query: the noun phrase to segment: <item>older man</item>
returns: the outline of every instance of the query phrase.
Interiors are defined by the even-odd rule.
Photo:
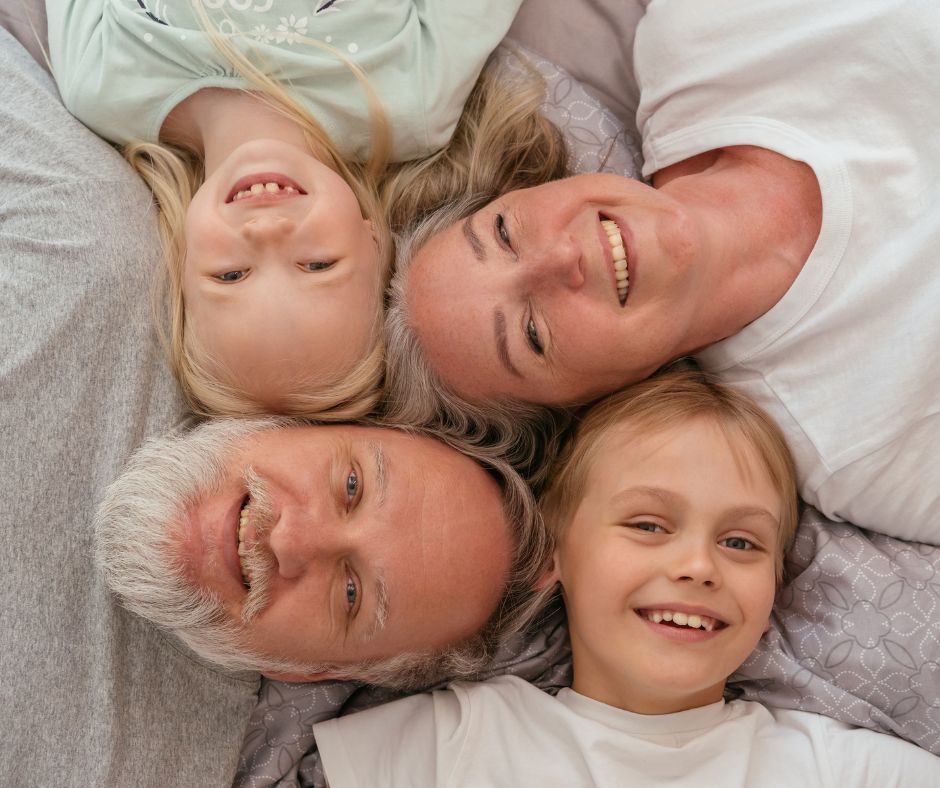
[[[154,440],[143,447],[108,492],[98,517],[99,556],[109,583],[130,609],[175,632],[202,657],[230,668],[259,670],[272,677],[295,681],[354,677],[397,687],[420,685],[482,666],[513,617],[513,599],[524,599],[546,557],[530,494],[518,476],[496,459],[488,463],[489,473],[472,459],[430,437],[370,426],[306,426],[290,422],[233,420],[206,424],[183,436]]]

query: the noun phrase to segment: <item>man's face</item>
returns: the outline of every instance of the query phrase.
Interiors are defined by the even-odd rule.
[[[613,429],[594,451],[582,499],[556,553],[556,572],[564,590],[572,642],[575,690],[597,700],[642,714],[665,714],[720,701],[726,678],[743,663],[767,628],[774,596],[781,499],[753,449],[741,439],[730,439],[713,421],[699,418],[641,437],[623,426]],[[742,463],[752,470],[742,473]]]
[[[218,599],[225,623],[234,625],[238,645],[264,657],[297,665],[340,665],[445,647],[476,633],[492,613],[508,578],[511,545],[498,486],[477,464],[437,441],[380,428],[341,426],[268,429],[240,439],[222,462],[222,482],[196,495],[179,513],[169,531],[170,549],[188,583]],[[245,603],[262,584],[266,589],[245,623]],[[244,567],[238,550],[255,554],[253,569]]]
[[[534,188],[510,192],[430,240],[415,256],[408,278],[407,307],[417,338],[430,364],[452,390],[471,401],[504,396],[544,404],[579,403],[645,377],[666,362],[706,343],[701,331],[702,273],[696,261],[703,247],[703,233],[678,202],[664,192],[624,177],[597,174],[556,181]]]

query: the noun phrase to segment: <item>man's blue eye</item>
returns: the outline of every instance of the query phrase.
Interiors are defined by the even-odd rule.
[[[234,270],[232,271],[228,271],[221,274],[215,275],[216,279],[223,282],[235,282],[240,280],[245,277],[245,272],[242,270]]]
[[[528,342],[533,351],[538,355],[544,355],[544,349],[539,338],[537,327],[534,321],[530,318],[526,325],[526,334]]]
[[[731,537],[723,540],[723,544],[727,547],[737,550],[747,550],[754,549],[754,545],[747,539],[740,537]]]
[[[357,496],[359,489],[359,481],[358,476],[355,470],[351,470],[346,481],[346,492],[348,500],[354,500]]]
[[[316,272],[328,270],[335,265],[335,261],[312,261],[301,263],[301,267],[310,272]]]
[[[358,597],[358,590],[354,581],[351,579],[347,579],[346,588],[346,602],[350,610],[354,607]]]

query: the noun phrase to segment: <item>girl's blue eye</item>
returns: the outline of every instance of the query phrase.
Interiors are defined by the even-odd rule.
[[[215,275],[216,279],[223,282],[235,282],[241,280],[245,275],[245,271],[241,270],[234,270],[232,271],[228,271],[221,274]]]
[[[755,545],[748,540],[742,537],[730,537],[722,541],[723,545],[732,549],[739,550],[748,550],[755,549]]]
[[[335,261],[311,261],[307,262],[301,263],[301,267],[305,270],[311,272],[316,272],[328,270],[335,265]]]
[[[348,577],[345,589],[347,606],[350,610],[354,607],[358,597],[358,589],[353,579]]]

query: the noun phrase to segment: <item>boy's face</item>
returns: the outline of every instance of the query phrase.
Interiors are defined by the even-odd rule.
[[[555,573],[564,588],[572,641],[575,691],[608,704],[643,714],[667,714],[720,701],[726,678],[745,660],[767,628],[775,591],[775,562],[782,501],[753,449],[739,438],[728,439],[715,421],[698,417],[657,433],[637,435],[626,426],[615,427],[595,447],[582,499],[556,553]]]

